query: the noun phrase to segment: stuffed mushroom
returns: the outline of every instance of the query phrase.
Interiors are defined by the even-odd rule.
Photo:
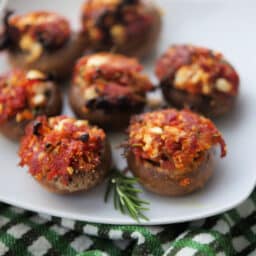
[[[156,74],[160,82],[163,94],[166,100],[173,106],[179,108],[186,107],[210,117],[214,117],[223,115],[231,110],[238,95],[239,77],[236,71],[224,58],[221,53],[204,48],[190,45],[177,45],[169,48],[160,58],[156,64]]]
[[[84,35],[86,36],[91,43],[92,49],[97,50],[106,51],[111,50],[120,53],[135,57],[145,57],[153,50],[157,42],[161,28],[161,19],[160,12],[157,7],[153,5],[150,1],[138,0],[86,0],[82,8],[82,26]]]
[[[213,147],[219,144],[221,147],[221,155],[223,158],[226,154],[226,146],[221,134],[210,120],[203,117],[188,110],[184,110],[178,111],[174,109],[160,110],[162,111],[151,112],[133,117],[129,127],[129,135],[126,153],[129,168],[133,173],[146,188],[151,191],[162,195],[173,196],[178,196],[190,193],[203,187],[212,175],[213,171],[214,156]]]
[[[126,57],[121,55],[106,53],[98,53],[81,58],[76,65],[73,78],[73,84],[72,84],[69,96],[71,105],[73,110],[79,118],[88,119],[91,123],[96,124],[109,130],[119,130],[127,126],[131,115],[140,112],[144,107],[146,99],[146,92],[150,91],[153,87],[147,76],[141,73],[142,67],[136,59]]]
[[[45,116],[40,116],[29,124],[26,128],[26,132],[21,142],[19,153],[21,160],[20,165],[29,167],[29,172],[39,183],[51,192],[66,194],[81,191],[87,191],[103,181],[109,172],[111,167],[111,156],[110,147],[105,134],[103,130],[93,126],[90,126],[88,122],[84,120],[78,120],[64,116],[53,117],[49,118]]]
[[[84,37],[78,33],[72,32],[68,20],[64,17],[56,13],[45,11],[36,11],[21,15],[13,15],[11,11],[6,14],[2,30],[0,47],[2,50],[6,49],[8,54],[8,58],[11,64],[15,67],[26,69],[37,69],[43,72],[52,74],[59,78],[66,78],[72,70],[73,65],[76,59],[81,56],[85,46]]]
[[[0,76],[0,132],[7,137],[13,140],[18,140],[24,133],[24,129],[27,123],[38,115],[43,115],[52,116],[60,114],[62,107],[62,103],[61,94],[56,83],[52,81],[44,74],[36,70],[26,71],[16,69]]]

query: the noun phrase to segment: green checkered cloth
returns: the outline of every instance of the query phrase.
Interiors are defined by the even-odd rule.
[[[152,226],[108,225],[89,223],[58,218],[44,215],[28,211],[4,204],[0,204],[0,256],[21,256],[25,255],[32,256],[56,256],[60,255],[67,256],[105,256],[109,255],[118,256],[144,256],[156,256],[160,255],[171,256],[201,256],[205,255],[210,256],[245,255],[256,256],[256,190],[250,198],[237,208],[217,216],[189,223],[175,224],[160,226]]]

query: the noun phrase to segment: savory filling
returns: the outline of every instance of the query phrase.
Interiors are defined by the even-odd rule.
[[[121,55],[117,55],[105,53],[100,53],[84,57],[78,62],[75,68],[75,73],[73,79],[74,86],[80,87],[85,103],[82,111],[87,112],[92,109],[101,109],[106,110],[113,106],[117,106],[121,109],[128,109],[128,107],[144,104],[145,100],[145,93],[153,88],[153,87],[147,76],[141,73],[142,67],[136,59],[125,57]]]
[[[70,38],[71,33],[70,26],[67,20],[63,17],[55,13],[43,11],[33,12],[23,15],[18,15],[9,17],[6,21],[5,28],[6,37],[8,37],[10,47],[16,48],[26,53],[27,53],[26,59],[28,62],[32,62],[39,58],[42,54],[44,49],[48,51],[58,49],[65,45]]]
[[[137,158],[148,161],[151,163],[171,172],[178,171],[181,173],[189,170],[191,166],[196,166],[196,162],[202,160],[201,158],[207,150],[211,149],[214,145],[219,144],[221,147],[221,155],[222,157],[226,155],[226,146],[221,134],[210,120],[186,110],[178,111],[174,109],[165,109],[167,110],[158,111],[135,116],[132,120],[129,129],[129,139],[128,143],[129,147]]]
[[[205,48],[202,48],[189,45],[183,45],[179,46],[170,47],[166,53],[161,57],[157,63],[156,70],[156,74],[161,81],[171,81],[170,85],[177,89],[184,90],[190,93],[195,94],[210,95],[216,92],[233,96],[238,93],[239,78],[236,72],[230,64],[226,62],[221,54]]]
[[[31,174],[39,180],[45,179],[49,181],[57,179],[64,184],[68,185],[68,183],[72,181],[72,176],[76,174],[95,170],[100,163],[102,155],[102,151],[105,138],[105,134],[103,130],[96,127],[90,127],[87,121],[78,120],[64,116],[60,116],[47,119],[45,116],[41,116],[29,124],[26,129],[26,133],[21,143],[19,154],[21,158],[20,166],[24,166],[27,165]]]
[[[152,16],[147,13],[143,1],[139,0],[89,0],[84,4],[82,14],[82,23],[84,32],[86,33],[93,42],[103,42],[105,46],[110,45],[122,45],[130,38],[136,39],[136,36],[140,36],[148,30],[151,26],[153,22]]]
[[[0,77],[0,123],[4,123],[11,119],[15,119],[17,123],[27,120],[31,119],[39,113],[47,104],[48,99],[50,92],[49,86],[46,81],[47,77],[42,73],[38,71],[33,70],[26,72],[19,70],[15,70]]]

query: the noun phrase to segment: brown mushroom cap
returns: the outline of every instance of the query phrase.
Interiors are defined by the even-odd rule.
[[[101,162],[96,169],[90,172],[81,172],[75,173],[72,177],[70,182],[68,185],[64,185],[58,178],[54,180],[49,181],[44,177],[43,179],[39,180],[36,179],[39,183],[49,191],[54,193],[61,194],[67,194],[85,191],[87,191],[93,188],[100,183],[106,178],[110,171],[112,165],[111,156],[111,150],[110,145],[108,141],[106,141],[102,150],[102,155]]]
[[[83,108],[85,104],[83,97],[81,95],[81,89],[77,86],[71,86],[69,93],[69,101],[72,109],[76,115],[80,118],[84,119],[89,120],[91,124],[96,124],[102,127],[108,131],[119,131],[126,128],[128,126],[131,116],[139,112],[143,109],[143,105],[139,105],[134,108],[129,108],[125,110],[120,110],[119,108],[113,107],[110,112],[107,113],[103,110],[99,109],[91,110],[88,112],[83,112]]]
[[[169,172],[158,166],[156,166],[149,162],[135,157],[132,151],[129,151],[127,157],[128,167],[132,172],[138,179],[141,184],[150,191],[161,195],[170,196],[180,196],[191,193],[204,187],[207,182],[213,173],[213,153],[210,151],[205,152],[201,162],[194,166],[193,166],[192,170],[185,173],[179,176],[172,177]],[[178,171],[173,170],[174,173],[177,173]],[[185,182],[188,181],[188,183]]]
[[[213,171],[213,148],[219,144],[221,151],[221,157],[226,156],[226,146],[221,134],[213,123],[209,119],[187,110],[167,109],[138,115],[132,118],[128,129],[129,133],[126,149],[127,160],[129,168],[145,187],[154,192],[164,195],[169,195],[173,196],[182,195],[193,192],[203,186],[211,176]]]
[[[162,23],[160,10],[150,1],[135,1],[126,4],[125,1],[103,1],[93,0],[95,1],[85,2],[82,13],[82,23],[84,32],[91,43],[91,49],[97,51],[112,51],[134,57],[141,58],[147,57],[155,48],[161,31],[161,27]],[[123,24],[119,17],[124,17],[122,10],[127,7],[128,8],[140,8],[139,14],[141,13],[147,17],[150,17],[150,23],[145,28],[137,24],[131,25]],[[105,14],[116,17],[112,20],[115,20],[113,25],[108,25],[106,26],[101,24]],[[102,38],[92,39],[92,35],[95,36],[98,30],[103,31],[107,30],[112,35],[108,35],[106,39]],[[86,25],[87,23],[94,24],[90,29]],[[118,38],[113,40],[113,33]],[[123,34],[127,34],[123,40]],[[94,23],[96,19],[97,24]],[[134,22],[141,22],[137,20]],[[119,14],[120,10],[122,14]],[[110,40],[112,37],[113,41]],[[108,40],[108,42],[104,41]]]
[[[85,56],[79,59],[76,64],[72,81],[72,85],[69,92],[69,99],[72,109],[78,117],[89,120],[92,124],[96,124],[108,130],[119,130],[126,127],[132,114],[140,112],[145,105],[146,93],[154,88],[148,77],[141,72],[143,68],[136,58],[130,58],[123,55],[103,52]]]
[[[216,93],[208,97],[203,95],[197,94],[191,94],[183,90],[177,89],[173,87],[168,85],[164,82],[165,83],[161,83],[162,92],[165,99],[171,105],[179,109],[188,108],[192,110],[203,114],[208,117],[213,117],[211,118],[222,116],[231,111],[235,104],[236,100],[236,96],[230,96]]]
[[[111,150],[110,145],[103,130],[91,125],[86,121],[64,116],[59,116],[48,118],[45,116],[40,116],[26,126],[25,135],[22,139],[19,150],[20,162],[20,166],[27,166],[30,174],[42,185],[52,192],[64,194],[72,193],[80,191],[87,191],[104,180],[111,168],[112,161],[111,156]]]
[[[228,112],[232,109],[233,105],[238,94],[239,84],[239,77],[235,69],[225,59],[221,53],[202,47],[191,45],[174,45],[167,50],[158,60],[156,63],[155,71],[160,83],[164,97],[169,104],[180,109],[185,107],[211,117],[220,116]]]

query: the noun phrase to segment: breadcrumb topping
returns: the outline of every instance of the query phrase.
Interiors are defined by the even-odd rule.
[[[129,148],[134,154],[138,158],[148,161],[153,164],[161,167],[170,171],[178,170],[185,171],[197,161],[200,161],[203,154],[214,146],[219,144],[221,148],[221,155],[223,158],[226,154],[226,146],[221,134],[210,120],[187,110],[178,111],[174,109],[163,110],[139,115],[132,118],[129,128],[129,138],[128,142]]]
[[[153,18],[147,13],[144,2],[140,0],[91,0],[85,2],[82,11],[82,24],[84,32],[88,35],[91,40],[96,43],[103,43],[105,46],[113,44],[120,45],[125,43],[129,43],[128,40],[131,36],[140,36],[148,30],[151,26],[153,22]]]
[[[221,53],[210,50],[206,48],[198,47],[190,45],[178,45],[169,48],[165,54],[157,61],[156,68],[156,74],[161,81],[169,82],[171,87],[172,86],[177,89],[184,90],[190,93],[195,94],[211,95],[213,93],[222,93],[228,95],[237,95],[238,91],[239,81],[238,75],[234,69],[224,58]]]
[[[33,118],[36,114],[38,109],[43,108],[47,103],[47,98],[46,94],[48,87],[46,81],[45,82],[46,76],[38,70],[32,70],[27,72],[17,69],[5,74],[0,77],[0,123],[3,123],[15,117],[16,122],[20,122],[24,120],[29,120]]]
[[[27,165],[31,174],[39,180],[44,178],[48,180],[52,180],[59,178],[63,184],[68,184],[70,179],[74,174],[92,171],[97,167],[101,160],[103,145],[106,137],[103,130],[93,126],[90,126],[87,121],[79,120],[65,116],[52,117],[48,119],[44,116],[40,116],[26,127],[25,135],[22,140],[19,152],[20,158],[21,158],[20,165],[23,166]]]
[[[69,40],[71,33],[70,25],[66,18],[62,17],[62,16],[52,12],[40,11],[36,12],[32,12],[22,15],[16,15],[9,18],[8,22],[10,37],[12,43],[20,49],[28,53],[27,60],[29,63],[39,58],[43,52],[43,49],[51,50],[56,49],[61,47]]]
[[[128,105],[144,103],[144,96],[146,92],[151,90],[153,87],[147,76],[141,73],[142,69],[143,69],[136,59],[123,56],[122,55],[106,53],[99,53],[81,58],[76,65],[73,80],[74,86],[79,86],[81,90],[81,95],[84,97],[85,103],[84,111],[88,111],[97,101],[113,104],[111,105],[122,105],[125,100]]]

